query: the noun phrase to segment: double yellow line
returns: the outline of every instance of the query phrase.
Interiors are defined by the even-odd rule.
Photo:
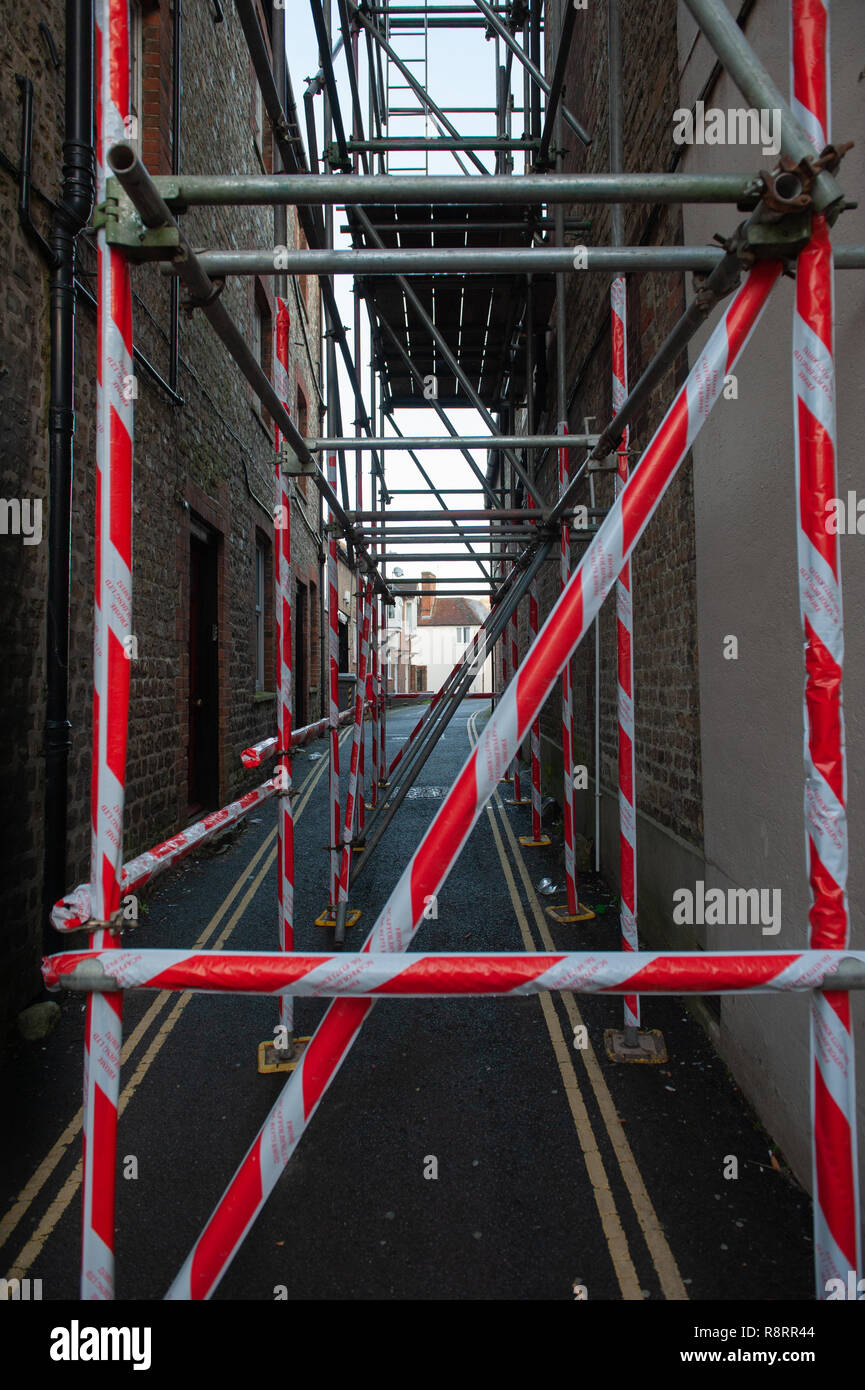
[[[557,1010],[548,991],[539,997],[586,1165],[587,1173],[623,1300],[642,1300],[641,1286],[573,1063],[574,1047],[568,1047]],[[666,1300],[688,1300],[687,1291],[621,1124],[591,1042],[577,1050],[597,1104],[608,1137]],[[512,865],[516,867],[543,951],[557,952],[518,842],[497,791],[485,808],[526,951],[538,951],[516,883]],[[560,996],[570,1023],[575,1030],[583,1022],[573,994],[563,992]],[[468,730],[472,747],[478,740],[478,711],[469,719]],[[510,849],[509,856],[500,830],[499,817]]]
[[[241,871],[231,888],[191,949],[201,949],[209,943],[238,897],[238,902],[212,946],[212,950],[220,950],[236,927],[275,861],[277,852],[275,842],[278,829],[274,827]],[[84,1113],[79,1109],[0,1222],[0,1248],[9,1239],[80,1132]],[[6,1278],[24,1279],[81,1185],[82,1164],[80,1159],[45,1213],[33,1234],[19,1252]],[[181,995],[151,1041],[120,1097],[118,1113],[121,1117],[193,996],[188,993]],[[122,1047],[121,1067],[127,1064],[172,998],[172,992],[164,991],[158,994]],[[301,784],[293,820],[298,821],[329,761],[323,758]],[[344,743],[353,733],[349,727],[339,740]]]

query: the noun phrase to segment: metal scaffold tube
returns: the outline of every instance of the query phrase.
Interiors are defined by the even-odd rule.
[[[120,946],[123,838],[131,660],[127,643],[132,630],[132,564],[133,394],[127,387],[132,378],[132,295],[130,270],[121,252],[108,246],[104,226],[97,233],[99,355],[97,392],[95,537],[96,575],[93,641],[93,702],[91,812],[90,949],[98,950]],[[88,998],[85,1022],[83,1123],[81,1299],[104,1301],[114,1299],[115,1192],[123,995]],[[97,202],[105,198],[109,149],[122,136],[129,113],[129,17],[127,0],[97,0],[95,11],[98,92],[96,144]]]
[[[312,454],[352,446],[365,451],[372,449],[389,451],[410,450],[445,450],[473,448],[478,449],[523,448],[547,450],[558,446],[559,436],[549,434],[534,434],[527,436],[516,434],[506,434],[466,436],[459,435],[451,437],[437,435],[417,436],[404,436],[398,433],[396,437],[382,436],[372,439],[355,440],[345,437],[308,438],[305,443]],[[598,435],[578,434],[571,436],[574,447],[587,446],[595,444]],[[495,516],[509,514],[496,507]]]
[[[312,250],[213,250],[201,252],[199,262],[212,278],[290,273],[367,276],[468,274],[487,277],[498,274],[533,274],[569,272],[575,268],[576,248],[536,245],[513,248],[411,248]],[[673,271],[708,273],[724,258],[724,251],[716,246],[675,247],[637,246],[606,247],[582,246],[578,249],[580,273],[665,273]],[[845,270],[865,268],[865,246],[850,245],[838,247],[838,267]]]
[[[531,79],[546,95],[549,101],[551,97],[551,87],[538,68],[526,54],[486,0],[474,0],[478,7],[482,12],[488,23],[530,75]],[[592,144],[592,137],[564,104],[564,100],[560,98],[557,104],[557,116],[561,117],[579,137],[583,144],[588,145]]]
[[[435,103],[407,65],[398,55],[377,26],[363,12],[353,0],[345,0],[356,22],[362,26],[381,52],[384,52],[401,74],[410,88],[434,121],[454,139],[459,141],[460,133],[450,121],[444,111]],[[472,150],[467,150],[468,157],[481,174],[487,173],[485,167]],[[460,168],[465,172],[465,167],[455,151],[451,151]]]
[[[42,960],[47,988],[85,993],[81,1298],[113,1299],[118,1115],[124,991],[131,989],[267,995],[279,1009],[275,1043],[261,1044],[259,1070],[292,1070],[165,1296],[169,1301],[211,1298],[290,1160],[378,998],[623,996],[624,1028],[615,1060],[658,1060],[640,1028],[642,995],[808,995],[809,1010],[814,1267],[818,1300],[858,1283],[862,1272],[852,991],[865,989],[865,951],[850,949],[844,655],[839,536],[825,523],[826,500],[837,493],[834,269],[865,267],[865,245],[832,248],[830,228],[846,203],[835,176],[846,145],[830,145],[829,0],[791,0],[791,98],[788,104],[744,36],[747,5],[736,20],[727,0],[684,0],[702,33],[694,40],[701,63],[707,43],[752,106],[780,112],[782,161],[772,174],[625,173],[621,0],[606,0],[609,173],[565,173],[566,124],[586,146],[594,138],[566,105],[578,106],[570,73],[602,83],[602,28],[578,0],[309,0],[321,64],[305,98],[308,162],[286,67],[286,0],[234,0],[260,95],[271,126],[274,173],[180,174],[179,5],[175,8],[172,175],[152,177],[136,154],[132,0],[87,0],[95,9],[97,293],[91,879],[54,905],[57,931],[87,933],[87,949],[66,950]],[[796,560],[804,666],[804,819],[809,900],[807,938],[789,950],[641,951],[639,943],[632,557],[733,374],[782,276],[796,273],[792,344]],[[256,563],[256,688],[263,652],[275,655],[275,734],[242,751],[243,769],[276,759],[272,778],[123,865],[132,632],[133,263],[162,259],[176,350],[180,286],[190,312],[200,308],[276,425],[274,455],[264,453],[273,490],[273,612]],[[532,806],[523,846],[543,846],[540,714],[561,742],[565,904],[546,909],[561,924],[594,918],[579,898],[574,758],[585,758],[581,710],[576,751],[572,675],[579,646],[594,627],[595,867],[601,869],[601,608],[615,590],[618,823],[611,822],[619,870],[620,941],[615,951],[554,951],[510,818],[494,797],[501,781],[513,781],[512,805]],[[276,839],[278,945],[267,951],[123,948],[121,898],[276,797],[276,829],[258,832],[254,864]],[[412,954],[410,948],[487,806],[526,951]],[[467,728],[470,751],[410,855],[376,903],[362,950],[344,953],[350,896],[464,700],[492,700],[489,719],[479,706]],[[295,822],[291,748],[327,736],[327,907],[315,924],[334,927],[334,951],[295,952]],[[428,29],[448,22],[485,31],[495,72],[495,105],[440,106],[428,94]],[[490,596],[487,612],[438,690],[397,690],[414,622],[402,600],[437,593],[446,604],[432,617],[419,607],[418,627],[466,621],[453,594]],[[696,293],[629,392],[626,276],[695,270]],[[627,208],[733,205],[747,219],[717,246],[625,245],[626,232],[650,242],[656,224]],[[177,220],[189,208],[273,208],[275,236],[302,246],[249,249],[251,239],[228,229],[228,247],[194,250]],[[568,434],[569,416],[598,383],[607,337],[595,296],[580,297],[572,268],[610,275],[611,419],[600,433]],[[227,276],[275,276],[272,351],[253,351],[220,298]],[[327,585],[326,680],[322,719],[293,731],[292,681],[323,656],[324,594]],[[303,329],[308,362],[290,344],[287,275],[318,276],[321,297]],[[292,565],[292,478],[310,476],[328,510],[325,537],[298,508],[306,535]],[[453,156],[461,176],[385,172],[395,151]],[[654,391],[675,366],[677,388],[633,469],[629,468],[629,429],[658,419]],[[607,1100],[588,1073],[646,1241],[651,1207],[630,1182],[627,1142],[622,1148],[604,1114]],[[429,701],[388,763],[387,712],[401,701]],[[292,369],[322,404],[311,438],[291,419]],[[588,230],[582,205],[610,206],[610,246],[580,248],[565,243]],[[295,1039],[295,997],[329,1000],[312,1039]],[[431,408],[445,434],[403,434],[394,412]],[[335,275],[354,275],[353,331],[342,325]],[[292,622],[293,597],[319,588],[316,625]],[[425,487],[388,489],[384,461],[396,453],[392,477],[416,467]],[[496,136],[463,135],[448,117],[464,112],[495,126]],[[724,297],[731,296],[687,369],[682,353]],[[258,516],[245,493],[229,525],[232,544],[250,548],[236,527]],[[559,559],[543,621],[537,593],[542,564]],[[703,815],[698,787],[683,780],[684,826]],[[367,300],[369,382],[361,382],[361,299]],[[650,856],[643,847],[643,934],[650,930]],[[647,1246],[666,1297],[688,1298],[673,1261],[678,1292]],[[489,434],[462,434],[453,412],[473,410]],[[531,749],[531,801],[522,802],[519,755]],[[362,246],[335,247],[335,209],[346,207],[344,231]],[[340,785],[339,727],[350,722],[351,749]],[[360,50],[366,46],[369,110],[363,129]],[[392,497],[424,495],[430,509],[391,508]],[[399,119],[423,120],[424,138],[396,135]],[[623,1298],[648,1297],[635,1270]],[[262,734],[261,715],[242,723],[243,739]],[[527,903],[548,949],[535,952]],[[351,709],[339,710],[340,679],[352,690]],[[355,401],[343,420],[340,377]],[[785,201],[775,187],[783,177],[799,191]],[[323,94],[323,149],[313,99]],[[276,1052],[277,1067],[261,1067],[261,1047]],[[401,41],[422,33],[422,58]],[[298,817],[320,776],[310,771]],[[519,603],[528,600],[521,659]],[[425,664],[405,684],[428,684]],[[574,52],[594,24],[591,50]],[[443,486],[468,474],[477,487]]]
[[[804,802],[810,906],[809,947],[843,949],[849,945],[847,793],[846,749],[842,689],[844,638],[839,536],[826,524],[825,501],[838,493],[832,248],[826,216],[815,217],[811,241],[798,259],[792,345],[799,602],[804,641],[805,675],[803,706],[805,782]],[[848,995],[829,991],[811,997],[810,1055],[813,1156],[815,1297],[826,1300],[832,1279],[846,1281],[851,1270],[857,1287],[862,1268],[859,1198],[855,1053]],[[791,0],[793,44],[791,70],[792,97],[807,123],[815,156],[830,143],[831,78],[828,43],[828,16],[822,0]]]
[[[571,664],[567,661],[561,673],[562,767],[563,789],[563,826],[567,903],[562,907],[557,906],[548,910],[562,920],[576,921],[593,917],[594,913],[580,903],[575,858],[575,829],[572,676]],[[555,400],[557,431],[560,437],[558,451],[558,494],[560,505],[570,479],[570,448],[560,440],[568,434],[566,341],[567,323],[565,275],[558,273],[556,277],[555,330],[556,391]],[[569,524],[562,518],[560,529],[560,592],[564,593],[569,582],[571,570],[571,534]],[[564,210],[558,204],[555,209],[555,238],[560,247],[564,241]],[[557,143],[559,147],[556,167],[560,171],[563,165],[561,116],[559,112],[556,127]]]
[[[780,144],[782,153],[797,165],[812,161],[818,153],[803,131],[786,101],[755,53],[722,0],[684,0],[688,8],[729,75],[752,107],[781,112]],[[811,193],[816,212],[826,212],[843,202],[843,192],[831,173],[824,168],[815,179]]]
[[[724,372],[733,369],[781,271],[781,264],[764,263],[753,270],[720,322],[641,459],[640,486],[635,490],[637,470],[604,524],[605,533],[584,558],[548,618],[508,693],[502,697],[478,742],[386,903],[365,943],[368,951],[401,951],[411,943],[432,897],[438,893],[520,741],[540,710],[562,668],[584,636],[623,563],[634,549],[717,397]],[[168,1299],[206,1299],[212,1295],[292,1156],[304,1132],[374,1005],[372,1000],[335,1000],[315,1033],[316,1073],[305,1076],[305,1055],[280,1094],[167,1294]],[[701,381],[716,382],[715,390],[700,394],[691,408],[687,390],[696,373]],[[592,562],[608,545],[618,563],[591,571]],[[261,1160],[263,1145],[272,1154],[270,1134],[288,1136],[265,1164]]]
[[[324,476],[273,388],[272,384],[235,324],[217,296],[217,289],[202,269],[196,256],[160,195],[153,180],[130,145],[123,141],[116,141],[108,152],[108,164],[136,207],[147,228],[173,228],[178,234],[178,271],[180,279],[190,291],[190,306],[201,308],[247,380],[256,392],[302,464],[307,464],[315,485],[342,528],[348,541],[365,556],[364,548],[359,546],[334,488]],[[379,574],[373,567],[373,581],[379,591],[390,597]]]
[[[397,785],[367,827],[364,856],[356,875],[356,879],[369,862],[373,851],[431,753],[434,746],[455,713],[470,684],[499,639],[506,632],[510,615],[525,593],[550,547],[549,541],[538,549],[525,568],[519,574],[477,633],[440,693],[440,699],[429,711],[426,726],[420,730],[402,766]]]
[[[48,987],[81,992],[111,992],[120,988],[294,995],[313,998],[505,995],[520,997],[548,990],[598,994],[625,994],[639,985],[640,991],[661,995],[768,993],[850,992],[865,989],[865,951],[664,952],[604,953],[596,951],[466,954],[381,951],[340,954],[295,954],[291,959],[262,952],[194,952],[162,948],[142,954],[120,950],[57,953],[44,959],[43,975]]]
[[[617,578],[616,593],[617,707],[620,923],[622,951],[639,950],[637,910],[638,884],[636,801],[635,719],[632,570],[628,559]],[[608,78],[610,167],[613,174],[623,170],[623,107],[620,0],[608,0]],[[611,284],[612,407],[616,415],[628,396],[627,279],[618,276]],[[621,1045],[616,1054],[642,1061],[661,1055],[650,1035],[640,1034],[641,1010],[638,995],[625,995]],[[628,455],[629,433],[626,426],[617,445],[616,496],[624,489],[629,477]],[[624,242],[624,211],[621,204],[611,206],[611,239],[615,247]],[[599,637],[599,619],[595,622],[596,644]],[[596,763],[596,792],[599,788],[599,769]]]
[[[550,844],[550,838],[544,834],[542,826],[542,793],[540,747],[540,720],[536,717],[532,722],[530,734],[531,780],[531,836],[520,836],[520,843],[527,847],[540,848]],[[526,430],[528,438],[535,433],[535,380],[534,305],[534,284],[529,277],[526,293],[526,342],[525,346],[526,380]],[[539,630],[539,601],[537,579],[533,578],[529,592],[528,625],[528,647],[533,646]],[[529,498],[529,511],[534,509]]]
[[[245,174],[157,176],[154,183],[167,204],[180,212],[195,205],[230,206],[281,204],[308,205],[368,205],[439,204],[526,205],[616,203],[679,204],[683,203],[756,204],[762,190],[753,176],[737,174],[694,175],[677,173],[567,174],[480,175],[469,178],[459,175],[315,175],[305,174]]]
[[[292,805],[292,775],[291,752],[292,726],[292,617],[293,579],[291,565],[291,499],[289,487],[279,464],[280,438],[277,428],[276,437],[274,536],[274,599],[276,650],[277,743],[278,761],[276,766],[278,847],[277,860],[278,941],[282,951],[292,951],[294,946],[294,819]],[[274,384],[287,410],[289,390],[289,349],[290,317],[287,302],[277,297],[273,348]],[[294,1018],[292,1000],[280,1000],[279,1023],[275,1052],[285,1060],[294,1054]]]
[[[490,502],[495,505],[497,499],[484,474],[468,450],[460,443],[459,432],[450,420],[447,414],[435,398],[431,398],[429,402],[451,438],[464,457]],[[375,312],[375,316],[415,381],[423,391],[424,380],[423,375],[404,348],[397,332],[383,315],[381,309],[377,306]],[[382,429],[379,436],[384,435]]]
[[[490,447],[504,447],[499,444],[497,438],[499,431],[493,416],[484,404],[444,337],[405,278],[397,274],[396,279],[404,295],[435,344],[442,359],[461,386],[468,399],[490,430],[494,437]],[[542,505],[543,499],[513,452],[506,449],[506,456],[518,473],[529,493]],[[358,209],[356,215],[367,236],[381,248],[383,244],[369,219],[362,210]]]
[[[396,434],[406,448],[410,458],[426,483],[430,493],[436,498],[443,513],[448,514],[447,504],[441,491],[437,487],[412,448],[408,447],[406,440],[392,416],[390,416],[390,423]],[[479,559],[474,560],[483,576],[489,579],[489,573],[485,565]],[[452,518],[451,523],[455,531],[460,531],[458,524],[459,518]],[[474,559],[474,551],[470,543],[466,542],[466,548]],[[396,514],[390,509],[387,514],[389,520],[393,519]],[[374,518],[378,514],[371,514]]]

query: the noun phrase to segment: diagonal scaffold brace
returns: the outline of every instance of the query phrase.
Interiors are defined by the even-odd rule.
[[[421,925],[428,902],[440,889],[482,811],[564,667],[584,635],[654,513],[718,396],[724,379],[739,358],[782,270],[781,262],[761,262],[749,274],[707,342],[635,470],[570,579],[419,846],[383,908],[364,946],[367,952],[404,951]],[[330,1006],[295,1072],[291,1075],[166,1296],[170,1300],[202,1300],[211,1297],[277,1181],[372,1008],[372,999],[339,999]]]

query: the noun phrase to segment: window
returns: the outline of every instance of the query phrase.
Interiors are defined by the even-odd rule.
[[[128,139],[140,150],[142,133],[141,124],[143,116],[143,17],[141,0],[132,0],[129,11],[130,63],[130,78]]]
[[[261,542],[257,542],[255,554],[255,593],[254,616],[255,666],[255,688],[257,692],[265,690],[265,578],[267,570],[267,556],[265,548]]]
[[[470,627],[465,626],[457,627],[457,641],[461,643],[469,643],[471,631]]]
[[[305,394],[299,382],[297,385],[297,395],[296,414],[298,430],[305,439],[308,432],[308,406]]]
[[[270,379],[272,372],[273,347],[272,334],[272,319],[267,294],[261,282],[257,278],[254,283],[252,312],[252,352],[265,373]],[[254,407],[267,427],[271,427],[270,415],[254,396]]]
[[[298,381],[296,388],[296,420],[298,430],[302,437],[306,438],[308,434],[308,406],[306,397],[302,387]],[[299,480],[301,492],[304,497],[308,497],[308,488],[309,478],[302,475]]]
[[[253,76],[253,136],[257,154],[263,167],[265,166],[264,115],[263,101],[261,89],[257,79]]]
[[[301,307],[305,318],[309,320],[311,308],[311,285],[316,282],[316,277],[308,275],[301,275],[295,279],[299,286]],[[297,249],[305,251],[309,249],[308,243],[295,211],[295,230],[294,243]]]
[[[406,629],[409,632],[416,631],[417,607],[416,601],[406,601],[405,607]]]
[[[264,319],[263,311],[257,302],[254,304],[253,327],[253,341],[252,346],[254,355],[259,364],[263,365]]]

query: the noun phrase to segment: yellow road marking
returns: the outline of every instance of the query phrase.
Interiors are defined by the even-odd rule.
[[[642,1301],[642,1292],[613,1196],[565,1039],[549,993],[544,991],[539,998],[581,1147],[590,1184],[623,1300]],[[526,951],[536,950],[504,845],[499,832],[492,806],[488,804],[486,810]]]
[[[82,1175],[82,1162],[79,1158],[75,1168],[58,1196],[52,1203],[36,1230],[21,1250],[7,1278],[24,1278],[35,1259],[41,1254],[43,1248],[80,1186]],[[126,1108],[188,1004],[194,995],[188,992],[182,995],[152,1041],[122,1093],[118,1104],[118,1121],[123,1115]],[[217,952],[233,931],[276,859],[277,849],[275,845],[212,948]],[[275,831],[267,839],[272,842]]]
[[[688,1294],[677,1265],[626,1137],[594,1050],[589,1042],[586,1048],[578,1050],[583,1062],[638,1221],[642,1231],[665,1298],[671,1301],[688,1301]],[[520,848],[498,796],[494,793],[508,840],[545,950],[552,952],[556,950]],[[575,1028],[583,1023],[574,995],[564,991],[561,996],[571,1025]]]
[[[9,1238],[80,1131],[84,1112],[80,1108],[23,1189],[0,1223],[0,1247]],[[48,1208],[37,1230],[19,1254],[14,1267],[19,1269],[32,1246],[36,1246],[30,1254],[21,1274],[10,1273],[7,1277],[23,1278],[75,1193],[81,1181],[81,1163],[80,1159],[60,1192]],[[194,945],[194,950],[203,947],[214,933],[242,887],[276,838],[277,831],[274,827],[245,866]],[[120,1098],[118,1115],[122,1115],[126,1105],[176,1022],[191,995],[185,995],[157,1033],[158,1048],[152,1044]],[[122,1047],[121,1066],[127,1063],[151,1025],[171,998],[171,991],[159,993]],[[236,925],[276,858],[275,848],[212,949],[218,950]],[[301,787],[301,796],[294,810],[294,821],[299,820],[328,761],[322,758],[321,763],[309,773]],[[342,743],[351,733],[350,729],[341,738]]]

